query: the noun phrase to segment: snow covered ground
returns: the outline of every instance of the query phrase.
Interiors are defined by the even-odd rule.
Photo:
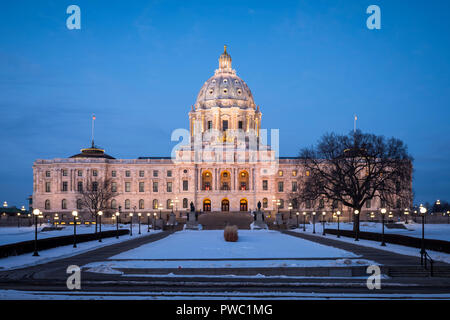
[[[97,262],[82,266],[86,271],[104,273],[117,273],[116,269],[121,268],[208,268],[259,268],[263,267],[276,268],[305,267],[340,267],[377,265],[377,263],[368,260],[360,259],[338,259],[316,260],[310,260],[226,260],[216,261],[206,260],[202,261],[194,260],[172,261],[159,261],[137,260],[116,261],[106,262]]]
[[[266,291],[264,292],[196,292],[194,297],[192,292],[117,292],[119,293],[110,292],[106,295],[102,292],[68,292],[23,291],[13,290],[0,290],[0,300],[130,300],[187,300],[222,300],[226,299],[235,300],[252,300],[256,299],[261,300],[265,299],[272,300],[282,299],[287,300],[293,299],[312,300],[328,299],[345,300],[349,299],[354,300],[362,299],[365,300],[372,299],[417,300],[430,299],[437,300],[441,299],[446,300],[450,300],[450,294],[429,294],[361,293],[319,293],[313,292],[309,293],[297,292]]]
[[[425,238],[443,240],[450,241],[450,224],[425,224]],[[419,223],[410,222],[403,225],[408,229],[389,229],[385,227],[385,233],[403,235],[420,238],[422,237],[422,225]],[[360,230],[369,232],[382,233],[382,227],[381,223],[369,222],[361,222],[360,226]],[[340,223],[340,230],[352,230],[354,224],[350,223]],[[337,223],[327,223],[325,228],[337,229]],[[317,222],[316,226],[320,225]],[[321,223],[320,226],[321,229]]]
[[[416,248],[398,245],[386,243],[386,247],[382,247],[378,241],[363,240],[361,239],[356,243],[353,238],[341,236],[339,239],[336,235],[329,234],[324,237],[329,237],[332,239],[351,243],[363,246],[371,247],[379,249],[406,255],[415,256],[420,256],[420,249]],[[439,252],[427,250],[429,254],[434,260],[443,262],[450,263],[450,254]],[[322,224],[317,223],[315,236],[322,237]],[[312,224],[306,224],[306,233],[312,234],[313,230]],[[301,228],[295,229],[291,231],[303,233],[303,225],[301,225]],[[328,223],[325,228],[329,228]]]
[[[223,230],[206,230],[200,231],[187,230],[177,232],[167,237],[156,242],[149,243],[142,246],[115,256],[110,259],[218,259],[241,258],[329,258],[357,257],[353,253],[290,236],[282,234],[278,231],[264,230],[239,230],[239,240],[236,242],[226,242],[223,237]]]
[[[186,230],[177,232],[159,241],[146,244],[134,249],[124,252],[112,257],[107,261],[91,263],[82,267],[92,272],[109,273],[116,273],[118,268],[239,268],[262,267],[282,267],[357,266],[375,264],[371,261],[360,259],[353,253],[302,239],[282,234],[277,231],[265,230],[239,230],[239,240],[235,242],[226,242],[223,237],[223,230],[206,230],[200,231]],[[164,261],[156,261],[152,259],[161,259]]]
[[[15,269],[30,266],[46,263],[55,260],[71,256],[109,245],[148,235],[149,234],[159,232],[159,231],[150,230],[150,233],[147,233],[147,229],[141,227],[141,235],[138,234],[138,225],[133,226],[133,236],[127,235],[121,235],[118,240],[114,237],[102,239],[102,242],[94,241],[85,242],[77,244],[77,248],[73,248],[73,245],[63,246],[55,248],[39,251],[40,256],[36,257],[32,256],[32,253],[28,253],[17,256],[14,256],[0,259],[0,271],[11,269]]]
[[[2,245],[31,240],[34,240],[35,234],[35,227],[33,226],[30,227],[27,226],[23,227],[0,227],[0,245]],[[43,227],[48,227],[51,225],[43,225],[38,227],[38,239],[62,236],[69,235],[73,235],[73,225],[61,226],[64,229],[60,230],[46,231],[42,231]],[[78,225],[76,230],[77,234],[88,233],[95,233],[95,225]],[[116,230],[116,225],[106,224],[102,226],[102,231]],[[119,228],[129,228],[129,226],[119,225]],[[146,230],[147,226],[141,225],[142,230]]]

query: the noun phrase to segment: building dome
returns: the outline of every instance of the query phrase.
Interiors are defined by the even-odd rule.
[[[231,67],[231,56],[227,53],[225,45],[224,51],[219,58],[219,69],[216,70],[214,75],[206,81],[200,90],[195,105],[195,110],[206,109],[213,107],[227,108],[234,107],[238,107],[242,109],[255,109],[255,105],[252,94],[248,86],[241,78],[237,76],[235,71]]]

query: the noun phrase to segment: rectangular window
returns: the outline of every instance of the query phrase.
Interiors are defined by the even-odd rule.
[[[139,192],[144,192],[144,182],[139,182]]]
[[[112,171],[111,174],[112,177],[116,177],[116,171]]]
[[[126,178],[127,177],[130,177],[131,175],[130,171],[128,169],[125,173]]]
[[[158,177],[158,171],[157,170],[153,170],[153,177]]]
[[[97,170],[93,170],[92,173],[93,176],[97,176],[98,174]]]
[[[297,176],[297,170],[293,170],[292,172],[292,176],[295,176],[293,177]]]
[[[64,169],[62,171],[62,176],[68,176],[68,170]]]
[[[158,192],[158,182],[153,182],[153,192]]]
[[[262,187],[264,191],[267,191],[268,189],[268,180],[263,180],[262,183]]]
[[[96,192],[98,189],[98,182],[93,182],[92,185],[92,191]]]
[[[167,177],[172,177],[172,170],[168,170],[167,173]]]
[[[222,123],[222,127],[223,131],[229,130],[228,129],[228,120],[223,120]]]
[[[306,208],[309,209],[311,208],[311,201],[310,200],[306,200]]]
[[[140,169],[139,174],[140,177],[144,177],[144,172],[145,171],[141,170]]]
[[[366,208],[371,208],[371,200],[367,200],[366,203]]]
[[[212,121],[208,121],[207,124],[207,128],[208,130],[212,129]]]
[[[131,190],[131,183],[129,182],[125,182],[125,192],[130,192]]]
[[[77,190],[80,192],[84,191],[83,190],[83,182],[79,181],[77,184]]]
[[[292,192],[296,192],[297,190],[297,181],[292,181]]]
[[[62,182],[62,191],[67,192],[68,190],[68,182],[64,181],[66,182]]]
[[[183,191],[188,191],[188,180],[183,180]]]
[[[278,192],[283,192],[284,188],[284,184],[281,180],[279,183],[278,181]]]
[[[116,182],[112,182],[111,187],[111,191],[113,192],[117,192],[117,183]]]
[[[79,177],[82,177],[83,173],[82,170],[78,170],[78,172],[77,172]]]
[[[45,185],[45,192],[51,192],[51,183],[50,182],[46,182]]]
[[[243,129],[243,121],[238,121],[238,129]]]
[[[167,182],[167,192],[172,192],[172,182]]]
[[[51,176],[50,171],[46,171],[45,174],[46,177],[50,177]]]

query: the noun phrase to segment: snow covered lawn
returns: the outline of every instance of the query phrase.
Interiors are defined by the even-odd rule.
[[[437,239],[441,240],[450,241],[450,224],[425,224],[425,238],[432,239]],[[385,226],[385,234],[396,234],[414,237],[421,238],[422,234],[422,225],[419,223],[410,222],[403,225],[408,229],[390,229]],[[381,223],[369,222],[361,222],[360,226],[360,230],[362,231],[380,233],[382,232],[382,227]],[[340,230],[352,230],[354,224],[350,223],[340,223]],[[327,223],[325,228],[333,229],[337,229],[337,223]],[[317,223],[315,226],[321,228],[321,224]]]
[[[372,247],[377,249],[384,250],[401,254],[406,255],[420,257],[420,249],[416,248],[393,244],[386,243],[385,247],[381,246],[380,242],[376,241],[366,240],[361,239],[356,243],[353,238],[341,236],[339,239],[336,235],[327,234],[325,237],[335,240],[352,243],[363,246]],[[428,250],[427,251],[434,260],[443,262],[450,263],[450,254]],[[322,224],[317,223],[315,236],[322,237]],[[312,234],[313,228],[312,224],[306,226],[306,233]],[[291,230],[295,232],[304,233],[303,229],[303,225],[300,226],[302,228]],[[330,228],[327,224],[325,228]]]
[[[55,260],[75,255],[105,246],[129,240],[148,235],[152,233],[156,233],[161,231],[150,230],[150,233],[147,233],[147,230],[141,226],[141,235],[138,234],[138,225],[133,226],[133,236],[127,235],[121,235],[118,240],[114,237],[102,239],[102,243],[96,240],[77,244],[77,248],[75,248],[71,245],[63,246],[55,248],[39,251],[40,256],[36,257],[32,256],[32,253],[28,253],[17,256],[14,256],[0,259],[0,271],[11,269],[15,269],[30,266],[46,263]],[[103,227],[101,231],[104,231]]]
[[[0,245],[2,245],[20,242],[31,240],[34,240],[35,234],[35,226],[27,227],[0,227]],[[43,225],[38,227],[38,239],[63,236],[73,234],[73,225],[60,226],[64,229],[60,230],[46,231],[41,231],[45,227],[50,227],[51,225]],[[95,232],[95,225],[78,225],[76,230],[77,234],[91,233]],[[116,230],[116,225],[106,224],[102,226],[102,231]],[[119,225],[119,228],[129,229],[129,226]],[[142,230],[146,230],[147,226],[141,225]]]
[[[204,230],[200,231],[186,230],[177,232],[165,238],[122,253],[110,258],[113,259],[219,259],[242,258],[330,258],[357,257],[353,253],[283,234],[277,231],[265,230],[239,230],[239,240],[236,242],[226,242],[223,237],[223,230]]]

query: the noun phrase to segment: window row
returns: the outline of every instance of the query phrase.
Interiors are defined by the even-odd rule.
[[[62,169],[61,172],[62,176],[68,176],[69,171],[67,170],[69,169]],[[79,178],[83,176],[83,170],[76,170],[76,174]],[[159,175],[159,171],[157,170],[152,170],[152,176],[154,177],[158,177]],[[168,177],[172,177],[173,175],[172,170],[167,170],[166,172],[166,176]],[[125,177],[131,177],[131,171],[126,169],[125,173]],[[46,172],[45,170],[45,177],[49,178],[50,176],[51,178],[51,171],[47,170]],[[143,170],[139,170],[139,177],[144,177],[145,175],[145,171]],[[112,178],[117,176],[117,171],[112,169],[111,174]],[[92,176],[98,176],[98,170],[92,170],[91,172]],[[187,170],[184,170],[184,173],[187,173]]]

